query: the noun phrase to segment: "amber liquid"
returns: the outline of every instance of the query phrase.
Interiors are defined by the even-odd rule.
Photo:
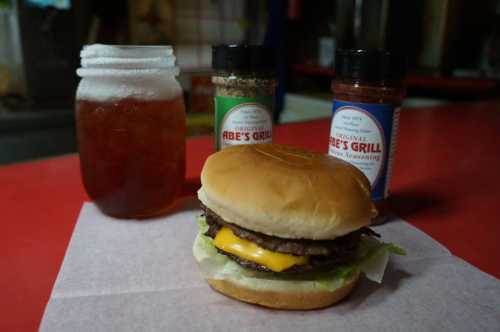
[[[90,197],[105,214],[121,218],[144,218],[164,213],[169,209],[181,191],[185,175],[185,141],[186,131],[184,102],[181,96],[171,100],[147,101],[132,99],[125,99],[114,102],[103,102],[78,100],[76,104],[76,115],[78,142],[83,183]]]

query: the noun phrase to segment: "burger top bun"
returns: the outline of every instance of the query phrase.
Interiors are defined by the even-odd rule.
[[[202,188],[197,192],[200,201],[226,221],[247,229],[269,235],[283,238],[320,240],[333,239],[351,232],[370,224],[371,219],[376,216],[377,212],[370,198],[370,183],[361,171],[346,162],[330,156],[281,145],[268,144],[258,145],[239,145],[226,148],[212,155],[206,160],[201,175]]]

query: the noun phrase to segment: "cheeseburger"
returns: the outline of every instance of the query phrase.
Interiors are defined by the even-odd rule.
[[[204,213],[198,220],[200,231],[194,243],[193,252],[203,274],[212,288],[227,296],[243,301],[273,308],[288,309],[311,309],[329,306],[341,300],[352,291],[363,271],[369,278],[380,282],[390,252],[403,254],[403,250],[394,245],[378,242],[376,233],[367,227],[377,212],[370,198],[370,185],[368,179],[354,166],[333,157],[280,145],[263,144],[231,146],[210,156],[205,163],[201,175],[202,188],[197,193]]]

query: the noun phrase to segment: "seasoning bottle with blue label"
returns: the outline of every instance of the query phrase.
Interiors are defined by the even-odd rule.
[[[372,186],[372,199],[379,209],[379,216],[375,222],[379,223],[387,220],[387,211],[386,200],[389,194],[389,187],[392,169],[392,162],[395,150],[401,102],[405,93],[403,82],[405,71],[405,59],[402,55],[383,50],[340,50],[336,52],[336,77],[333,81],[331,87],[334,94],[333,111],[329,141],[328,154],[344,160],[359,168],[367,176]]]
[[[272,142],[273,111],[274,97],[276,84],[274,54],[272,49],[262,46],[241,44],[243,45],[222,45],[213,47],[212,62],[214,73],[212,77],[212,81],[215,87],[215,133],[216,151],[232,145],[270,143]]]

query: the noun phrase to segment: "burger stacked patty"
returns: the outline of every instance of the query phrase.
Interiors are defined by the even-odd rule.
[[[352,259],[358,247],[362,235],[380,236],[370,229],[365,227],[341,237],[331,240],[286,239],[267,235],[245,229],[226,221],[202,204],[201,206],[205,213],[207,223],[209,228],[205,235],[214,238],[222,227],[229,227],[237,237],[248,240],[270,251],[299,256],[309,256],[308,263],[301,265],[295,265],[279,273],[295,273],[314,272],[331,268],[332,266],[348,262]],[[221,252],[234,260],[243,267],[265,272],[273,272],[264,266],[255,262],[243,259],[235,255],[219,250]]]

